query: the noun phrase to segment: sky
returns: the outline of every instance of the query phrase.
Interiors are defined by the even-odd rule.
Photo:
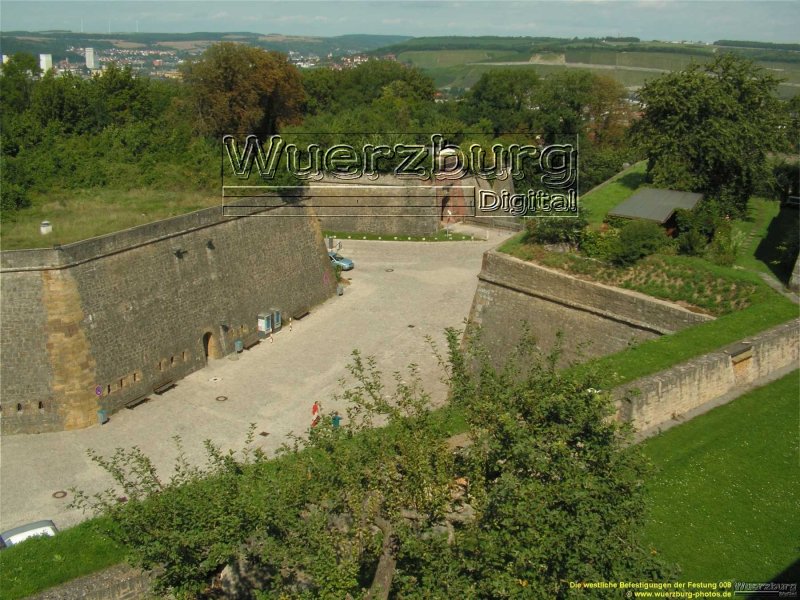
[[[0,27],[3,31],[63,29],[93,33],[122,32],[147,32],[242,31],[291,35],[330,36],[358,33],[419,36],[448,35],[552,36],[557,37],[635,36],[645,40],[700,41],[709,42],[720,39],[790,42],[800,42],[800,1],[796,0],[601,0],[491,1],[473,0],[451,1],[419,0],[296,1],[176,0],[106,0],[100,3],[77,0],[38,1],[0,0]]]

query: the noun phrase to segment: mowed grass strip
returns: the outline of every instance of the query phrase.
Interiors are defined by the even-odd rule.
[[[766,296],[765,300],[740,311],[728,314],[711,321],[698,325],[633,346],[618,353],[597,359],[575,368],[595,368],[612,376],[613,385],[619,385],[663,370],[690,359],[713,351],[798,317],[798,307],[782,295],[775,293]]]
[[[472,235],[454,232],[448,234],[447,229],[442,229],[433,234],[424,236],[414,235],[383,234],[356,232],[340,232],[324,231],[323,235],[327,237],[334,237],[337,241],[356,240],[389,241],[412,241],[416,242],[423,241],[483,241],[482,238]]]
[[[748,214],[746,219],[734,221],[734,230],[743,240],[741,249],[736,260],[736,265],[749,270],[768,274],[776,277],[785,284],[789,281],[794,260],[786,260],[784,244],[797,234],[800,223],[800,212],[795,208],[781,207],[779,201],[755,197],[748,202]]]
[[[734,310],[711,321],[632,346],[620,352],[599,358],[573,368],[580,369],[596,369],[610,377],[609,385],[619,385],[668,368],[679,363],[716,350],[800,316],[798,306],[760,281],[756,274],[717,266],[698,258],[675,256],[656,256],[660,261],[674,269],[678,267],[690,268],[694,273],[688,275],[679,269],[675,272],[686,278],[701,277],[701,283],[714,292],[713,286],[721,285],[715,280],[721,278],[738,289],[745,290],[750,285],[753,289],[745,299],[748,304],[747,308]],[[539,262],[540,247],[525,243],[525,232],[508,239],[498,250],[524,260],[535,260]],[[641,286],[641,291],[673,301],[681,298],[681,287],[675,289],[675,295],[652,285]],[[564,260],[564,255],[557,255],[560,260]]]
[[[648,483],[648,515],[644,538],[666,559],[681,566],[681,581],[734,581],[769,582],[800,558],[800,521],[796,512],[800,504],[800,480],[798,476],[798,399],[800,395],[800,370],[786,376],[643,443],[644,452],[657,468]]]
[[[217,195],[194,192],[164,191],[147,189],[119,190],[104,188],[57,191],[33,199],[32,206],[9,219],[4,219],[0,231],[0,244],[4,250],[53,247],[107,234],[159,220],[222,204],[221,198]],[[40,234],[40,223],[46,220],[52,224],[52,233],[47,235]]]
[[[110,539],[106,532],[111,523],[104,519],[94,519],[60,532],[52,538],[32,538],[16,546],[10,547],[0,552],[0,600],[12,600],[25,597],[61,583],[92,573],[123,561],[125,556],[124,548]]]
[[[645,181],[646,169],[646,161],[641,161],[616,175],[580,198],[580,207],[592,228],[597,229],[605,218],[608,212],[633,194]]]

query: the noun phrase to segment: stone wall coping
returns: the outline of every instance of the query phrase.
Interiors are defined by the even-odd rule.
[[[705,354],[693,358],[663,370],[640,378],[615,388],[615,394],[622,394],[627,391],[638,389],[659,381],[663,382],[671,380],[679,373],[693,370],[702,365],[711,364],[721,361],[730,361],[732,354],[730,350],[743,347],[757,349],[775,339],[791,334],[800,337],[800,318],[796,318],[754,335],[747,338]]]
[[[232,221],[245,217],[241,216],[226,216],[219,205],[159,220],[103,235],[49,248],[10,250],[0,251],[0,272],[39,271],[65,269],[94,260],[217,225],[226,221]],[[282,207],[266,207],[253,211],[253,214],[281,208]],[[249,203],[251,199],[244,199],[237,203]],[[236,205],[236,200],[227,204]]]
[[[673,331],[660,328],[625,317],[624,318],[602,310],[572,301],[566,302],[561,299],[547,295],[533,288],[517,284],[514,288],[507,283],[501,283],[487,276],[486,262],[491,260],[506,261],[524,268],[541,271],[556,277],[565,278],[580,286],[593,287],[661,306],[697,318],[709,321],[714,320],[713,316],[695,312],[675,303],[650,296],[639,292],[579,278],[562,271],[546,267],[535,262],[523,260],[502,252],[495,248],[487,251],[484,255],[484,265],[478,278],[493,284],[511,288],[538,297],[567,306],[613,319],[620,322],[630,323],[642,328],[661,334],[672,333]]]

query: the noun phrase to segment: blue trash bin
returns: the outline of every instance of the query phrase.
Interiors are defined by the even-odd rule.
[[[238,354],[239,353],[243,352],[244,347],[243,340],[239,339],[238,339],[234,341],[235,350]]]
[[[107,411],[103,409],[101,409],[97,411],[98,420],[99,424],[103,425],[103,424],[107,423],[109,419]]]

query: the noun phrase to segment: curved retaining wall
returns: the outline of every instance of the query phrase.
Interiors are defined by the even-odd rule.
[[[206,365],[208,355],[217,358],[233,351],[235,339],[255,336],[258,312],[278,307],[286,317],[303,312],[333,295],[336,283],[316,217],[307,209],[304,217],[284,217],[279,207],[254,217],[226,218],[220,208],[212,208],[53,249],[0,252],[0,335],[0,400],[2,433],[29,433],[79,428],[98,423],[98,409],[113,412],[168,381],[175,381]]]
[[[776,377],[800,367],[800,320],[796,319],[715,351],[690,360],[663,371],[641,378],[614,390],[619,420],[631,421],[641,437],[657,433],[694,416],[705,407],[709,408],[740,395],[749,389],[766,383]]]
[[[707,321],[714,317],[689,311],[680,306],[635,292],[575,278],[567,274],[516,258],[492,249],[485,253],[467,329],[479,327],[483,330],[482,341],[496,362],[501,362],[512,352],[519,341],[525,322],[539,347],[546,352],[554,348],[558,332],[563,336],[562,364],[614,353],[635,342],[653,338]]]

